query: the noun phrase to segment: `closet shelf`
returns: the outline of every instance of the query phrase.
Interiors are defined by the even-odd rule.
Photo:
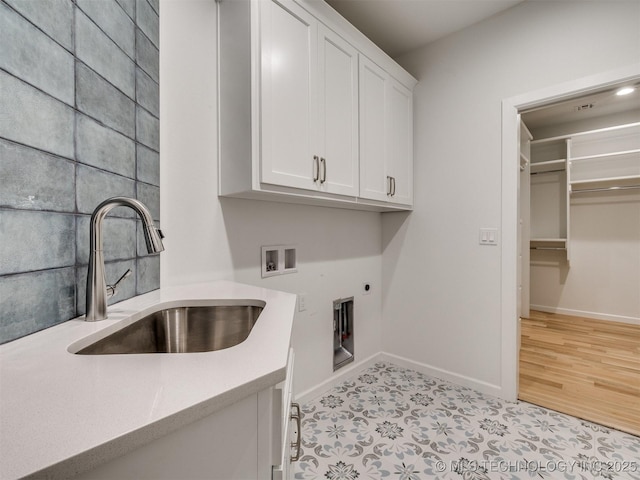
[[[566,159],[562,159],[552,160],[540,162],[534,162],[530,164],[531,173],[542,173],[561,170],[564,170],[566,165]]]
[[[620,151],[598,154],[575,157],[571,157],[571,162],[593,160],[604,159],[612,157],[616,157],[626,155],[640,154],[640,149],[634,149],[632,150]]]
[[[610,192],[640,188],[640,122],[626,124],[538,139],[531,141],[529,189],[530,211],[529,226],[531,250],[553,250],[566,252],[566,260],[569,265],[571,254],[571,202],[581,193]],[[537,174],[546,173],[559,172],[552,176],[543,175],[537,178]]]
[[[567,238],[530,238],[530,250],[555,250],[553,251],[567,250]]]
[[[533,140],[531,141],[531,145],[535,145],[540,144],[554,142],[571,138],[571,139],[593,135],[604,134],[621,130],[630,129],[640,126],[640,121],[631,123],[598,129],[578,132],[551,137]]]
[[[566,242],[566,238],[531,238],[530,241],[531,242],[549,243],[554,242]]]
[[[590,179],[570,181],[570,185],[586,185],[602,183],[613,182],[617,182],[631,180],[640,180],[640,175],[627,175],[629,176],[607,177]]]
[[[574,181],[570,182],[570,193],[572,194],[586,192],[610,191],[621,190],[636,189],[640,188],[640,175],[631,175],[627,176],[609,177]],[[576,186],[579,188],[572,188]]]

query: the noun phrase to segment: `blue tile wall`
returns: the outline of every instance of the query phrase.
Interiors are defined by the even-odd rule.
[[[4,115],[0,115],[0,137],[9,140],[45,151],[69,158],[74,158],[73,134],[74,130],[74,112],[73,108],[1,69],[0,70],[0,106]],[[3,47],[0,51],[0,56],[4,56],[6,51]]]
[[[160,185],[159,156],[158,152],[150,149],[140,144],[136,145],[136,158],[137,180],[158,186]]]
[[[82,315],[85,308],[86,277],[89,252],[89,218],[96,206],[109,196],[122,195],[138,198],[149,207],[155,220],[159,221],[160,210],[159,137],[159,8],[157,0],[0,0],[0,177],[0,343],[4,343]],[[130,209],[114,208],[104,223],[104,247],[107,282],[112,284],[129,268],[133,271],[110,304],[159,288],[160,264],[158,256],[147,256],[140,223]]]
[[[157,83],[148,76],[145,72],[138,68],[136,74],[136,99],[139,104],[156,116],[159,116],[159,87]]]
[[[135,1],[137,0],[116,0],[116,1],[120,6],[127,14],[131,19],[135,18]],[[159,10],[156,9],[156,13],[159,13]]]
[[[157,82],[159,78],[159,60],[158,49],[140,30],[136,30],[136,59],[139,66]]]
[[[135,103],[117,88],[84,64],[77,62],[76,69],[76,103],[77,109],[107,126],[131,138],[135,138]]]
[[[136,163],[135,152],[135,141],[118,132],[103,125],[87,116],[78,114],[76,118],[76,161],[118,174],[128,178],[135,178]]]
[[[73,13],[73,5],[71,0],[48,0],[44,2],[29,0],[6,0],[6,3],[36,26],[66,49],[71,52],[73,51],[73,33],[72,29]]]
[[[73,212],[75,208],[75,182],[69,180],[75,177],[75,162],[27,147],[0,139],[0,177],[2,184],[0,191],[0,207],[6,207],[29,210],[44,210],[62,212]]]
[[[134,21],[135,17],[135,3],[130,6],[134,9],[130,12],[122,8],[127,2],[120,4],[114,0],[76,0],[77,7],[81,10],[89,17],[131,58],[135,58],[135,38],[136,26]]]
[[[0,44],[4,50],[0,58],[0,67],[17,77],[47,93],[67,104],[73,105],[74,97],[74,86],[73,79],[74,59],[73,55],[30,23],[25,21],[22,16],[15,12],[5,5],[0,4]]]
[[[118,45],[102,32],[96,24],[81,12],[76,12],[76,57],[83,62],[129,97],[134,99],[135,91],[135,65],[132,59],[120,49]]]

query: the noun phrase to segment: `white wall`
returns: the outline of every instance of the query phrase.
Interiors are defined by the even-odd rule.
[[[531,308],[540,310],[640,324],[640,193],[634,190],[617,192],[574,195],[571,207],[571,264],[569,268],[563,253],[539,252],[531,255]]]
[[[415,132],[415,210],[411,215],[393,214],[383,216],[383,350],[418,362],[446,376],[490,392],[501,393],[501,261],[499,248],[478,245],[478,230],[482,227],[501,227],[501,103],[504,99],[636,62],[640,56],[640,2],[527,1],[509,10],[398,59],[420,81],[414,92]]]
[[[531,306],[538,310],[584,316],[640,324],[640,189],[602,193],[572,195],[570,214],[571,230],[571,265],[567,266],[565,252],[536,251],[531,254],[531,273],[530,280]],[[576,122],[542,126],[532,131],[534,138],[545,138],[640,121],[640,109],[623,113]],[[639,104],[637,98],[628,101]]]
[[[218,199],[217,194],[216,38],[216,5],[214,0],[161,0],[160,51],[161,149],[161,225],[166,235],[165,250],[161,256],[161,282],[163,286],[215,279],[227,279],[307,295],[307,310],[296,315],[292,342],[296,350],[295,391],[302,392],[332,377],[332,300],[355,295],[355,349],[357,362],[381,351],[381,214],[237,199]],[[295,244],[298,248],[298,273],[265,279],[260,278],[260,245]],[[369,295],[361,295],[363,282],[371,282],[374,291]]]
[[[501,288],[500,249],[478,246],[479,227],[500,227],[501,147],[501,101],[505,98],[635,62],[640,56],[639,2],[527,2],[398,60],[420,80],[415,92],[415,209],[413,213],[380,214],[232,199],[217,198],[215,67],[216,17],[214,0],[161,0],[161,189],[162,227],[167,235],[162,261],[162,285],[223,278],[308,294],[308,310],[296,316],[293,339],[297,352],[296,391],[301,392],[331,378],[331,300],[339,297],[356,295],[356,356],[361,360],[382,350],[419,362],[455,379],[495,393],[500,391]],[[262,280],[259,276],[259,246],[282,243],[299,245],[299,274]],[[370,296],[360,295],[361,283],[369,280],[375,288]]]

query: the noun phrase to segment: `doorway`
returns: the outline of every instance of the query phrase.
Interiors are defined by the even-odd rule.
[[[519,269],[521,345],[519,352],[519,399],[640,436],[640,270],[640,84],[625,82],[580,97],[522,111],[520,141],[520,242]]]
[[[503,100],[502,109],[503,126],[502,147],[502,260],[502,303],[501,318],[502,328],[501,353],[502,375],[501,381],[504,398],[515,401],[518,394],[518,370],[520,331],[519,319],[522,305],[518,278],[519,268],[522,264],[522,244],[519,224],[520,212],[520,164],[513,159],[519,159],[520,113],[554,104],[612,88],[617,85],[625,83],[638,83],[640,79],[640,63],[628,67],[568,82],[538,91]]]
[[[543,99],[527,106],[514,107],[515,101],[505,109],[516,109],[518,156],[516,179],[517,204],[516,263],[516,327],[515,394],[517,398],[640,435],[640,389],[633,385],[640,385],[640,299],[637,294],[640,284],[640,109],[640,81],[637,74],[579,91],[568,92],[553,101]],[[615,95],[623,85],[635,87],[628,96]],[[616,268],[614,278],[605,278],[602,269],[610,271]],[[625,251],[625,245],[615,240],[628,240],[631,251]]]

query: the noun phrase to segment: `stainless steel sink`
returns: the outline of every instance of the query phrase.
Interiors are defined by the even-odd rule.
[[[261,301],[262,305],[236,305],[192,306],[164,309],[149,315],[76,352],[81,355],[164,353],[183,353],[215,351],[231,347],[243,342],[248,336],[259,317],[264,305]]]

